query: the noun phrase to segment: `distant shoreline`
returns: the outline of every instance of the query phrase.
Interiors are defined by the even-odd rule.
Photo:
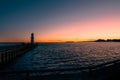
[[[66,41],[62,42],[64,41],[60,42],[59,41],[57,42],[58,41],[54,42],[35,42],[38,43],[74,43],[87,42],[120,42],[120,39],[106,39],[108,40],[102,39],[96,39],[98,40],[88,41]],[[0,44],[17,44],[26,43],[30,43],[28,42],[0,42]]]
[[[120,39],[106,39],[108,40],[102,39],[97,39],[99,40],[95,40],[95,42],[120,42]]]

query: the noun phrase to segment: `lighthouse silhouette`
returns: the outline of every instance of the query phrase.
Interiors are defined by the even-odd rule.
[[[31,33],[31,45],[35,44],[34,43],[34,33]]]

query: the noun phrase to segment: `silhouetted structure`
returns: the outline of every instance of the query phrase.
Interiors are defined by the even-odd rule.
[[[37,44],[29,45],[31,44],[21,44],[23,45],[18,45],[14,47],[13,46],[9,49],[4,51],[0,51],[0,68],[6,66],[7,65],[21,55],[26,53],[27,52],[31,50],[37,46]]]
[[[97,39],[99,40],[95,40],[95,42],[120,42],[120,39],[108,39],[106,40],[102,39]]]
[[[27,44],[25,43],[21,43],[21,45],[12,46],[5,50],[1,51],[0,52],[0,68],[4,68],[2,67],[6,66],[11,62],[21,55],[29,51],[37,46],[37,44],[34,44],[34,33],[31,33],[31,43]]]
[[[103,39],[100,39],[96,40],[96,42],[105,42],[105,40]]]
[[[34,33],[31,33],[31,43],[33,46],[34,42]]]

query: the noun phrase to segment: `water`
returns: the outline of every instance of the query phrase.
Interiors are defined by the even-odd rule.
[[[116,42],[82,42],[80,43],[41,43],[33,50],[27,53],[20,57],[16,60],[9,66],[5,69],[8,70],[27,70],[44,69],[55,69],[72,68],[85,67],[87,66],[96,65],[107,62],[118,59],[120,59],[120,43]]]

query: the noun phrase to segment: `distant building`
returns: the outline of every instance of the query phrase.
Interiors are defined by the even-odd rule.
[[[34,44],[34,33],[31,33],[31,44]]]

